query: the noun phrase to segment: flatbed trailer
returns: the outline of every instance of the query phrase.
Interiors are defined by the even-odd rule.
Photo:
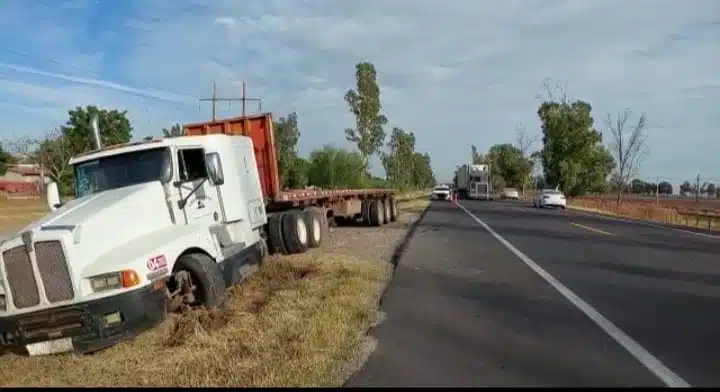
[[[183,129],[186,136],[196,136],[218,134],[246,136],[252,139],[266,210],[269,216],[294,209],[305,209],[309,208],[322,209],[325,218],[345,221],[349,219],[361,219],[367,224],[377,226],[397,219],[399,212],[395,198],[397,190],[380,188],[374,189],[281,189],[281,180],[278,165],[272,116],[269,112],[251,115],[184,125]],[[370,207],[374,199],[382,205],[378,208]],[[383,219],[377,219],[375,215],[383,215]]]

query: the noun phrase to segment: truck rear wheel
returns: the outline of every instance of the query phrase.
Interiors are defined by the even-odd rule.
[[[279,253],[286,254],[288,253],[286,248],[282,230],[282,214],[275,214],[268,217],[268,250],[270,254],[277,254]]]
[[[383,222],[383,218],[384,214],[383,209],[384,206],[381,200],[374,199],[370,201],[368,211],[369,209],[369,218],[368,223],[372,226],[381,226]]]
[[[370,215],[370,208],[371,202],[374,200],[370,199],[363,199],[361,202],[361,218],[364,223],[369,225],[371,220]]]
[[[390,220],[393,222],[397,221],[397,220],[399,216],[399,211],[398,204],[396,200],[392,199],[391,201],[390,199]]]
[[[324,235],[323,219],[319,211],[315,209],[308,209],[304,211],[304,217],[305,221],[308,231],[308,246],[311,248],[317,248],[321,245]]]
[[[304,212],[297,210],[284,213],[281,218],[282,221],[281,226],[283,240],[288,254],[293,254],[304,253],[308,248],[309,233],[304,216]]]
[[[390,218],[391,212],[391,206],[390,208],[391,203],[389,199],[384,199],[382,200],[383,208],[383,224],[388,224],[391,220],[391,216]]]
[[[167,285],[168,297],[167,309],[171,312],[177,311],[185,307],[203,306],[209,309],[213,309],[222,306],[226,298],[226,289],[223,277],[215,261],[207,255],[200,253],[192,253],[181,256],[177,261]]]

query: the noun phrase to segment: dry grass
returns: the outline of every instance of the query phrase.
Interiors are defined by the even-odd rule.
[[[37,200],[29,199],[25,200],[21,199],[12,199],[0,198],[0,235],[20,229],[29,223],[43,216],[48,210],[47,205],[41,200]]]
[[[350,227],[333,228],[325,247],[300,255],[267,258],[262,268],[246,282],[231,291],[226,308],[218,312],[195,311],[172,316],[159,327],[132,340],[91,356],[65,355],[46,357],[26,357],[7,354],[1,358],[0,386],[100,386],[261,387],[340,386],[348,374],[356,368],[370,349],[365,331],[375,322],[377,303],[382,289],[389,279],[392,267],[387,262],[397,241],[402,237],[410,221],[430,203],[426,199],[401,202],[402,220],[377,229]]]
[[[586,210],[662,223],[693,227],[713,229],[720,229],[720,208],[708,208],[708,205],[697,205],[693,201],[679,200],[662,200],[659,207],[654,200],[633,199],[623,200],[619,207],[615,201],[604,198],[582,197],[569,200],[569,206]]]

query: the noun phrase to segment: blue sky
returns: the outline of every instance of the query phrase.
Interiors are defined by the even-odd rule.
[[[89,104],[128,110],[137,137],[155,134],[176,122],[195,122],[210,118],[209,104],[198,107],[197,98],[209,96],[214,79],[220,95],[239,95],[242,79],[248,80],[248,96],[263,98],[263,108],[278,116],[297,111],[302,135],[299,147],[303,154],[327,142],[346,147],[343,130],[354,123],[342,98],[346,90],[354,86],[354,64],[359,61],[371,61],[378,69],[384,109],[391,124],[416,133],[418,149],[430,152],[438,179],[449,180],[455,166],[468,160],[471,142],[483,150],[495,143],[514,142],[518,126],[533,136],[541,134],[536,114],[543,79],[566,80],[570,97],[591,101],[597,128],[604,130],[603,118],[626,108],[648,114],[648,154],[642,164],[640,176],[649,180],[659,176],[677,184],[698,174],[719,183],[718,162],[720,103],[720,2],[712,0],[555,1],[527,0],[392,0],[338,1],[324,0],[111,1],[103,0],[38,1],[4,0],[0,6],[0,140],[20,136],[38,137],[66,120],[68,108]],[[238,114],[239,106],[219,105],[219,116]]]

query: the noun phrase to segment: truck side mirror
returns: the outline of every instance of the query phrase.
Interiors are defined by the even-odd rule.
[[[58,188],[57,183],[53,182],[49,182],[46,186],[46,198],[48,206],[51,211],[54,211],[61,206],[60,194]]]
[[[206,167],[208,175],[210,182],[214,185],[224,185],[224,175],[220,155],[216,152],[206,153]]]

